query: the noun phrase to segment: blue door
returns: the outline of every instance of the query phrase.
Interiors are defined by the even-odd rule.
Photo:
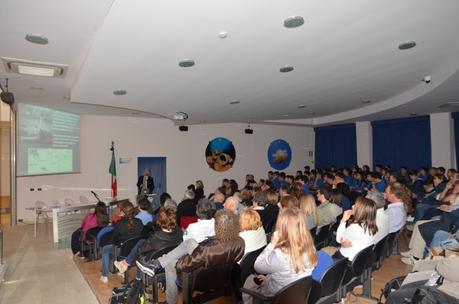
[[[144,169],[149,169],[154,180],[154,189],[153,193],[159,195],[163,193],[163,192],[167,192],[166,175],[166,157],[138,157],[138,176],[142,175]]]

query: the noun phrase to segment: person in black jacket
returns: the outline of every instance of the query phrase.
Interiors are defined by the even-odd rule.
[[[131,238],[140,237],[143,229],[143,225],[141,221],[133,216],[135,210],[133,204],[130,202],[126,202],[122,207],[120,214],[122,216],[121,220],[114,225],[114,229],[112,235],[112,240],[111,244],[107,245],[102,248],[102,275],[100,279],[104,283],[108,283],[108,278],[109,266],[110,260],[113,254],[113,246],[118,245],[126,241]]]
[[[115,260],[114,264],[120,273],[124,273],[128,268],[128,267],[134,263],[137,256],[140,255],[148,255],[156,251],[169,247],[178,246],[183,240],[183,232],[177,224],[176,216],[176,212],[172,209],[161,207],[158,212],[156,222],[157,229],[150,235],[146,241],[140,240],[130,253],[125,260],[119,262]]]
[[[138,195],[147,195],[153,193],[154,187],[154,181],[152,176],[151,178],[150,172],[148,169],[144,169],[143,174],[144,175],[139,176],[137,184],[138,191]]]
[[[183,201],[177,206],[177,222],[180,226],[180,219],[185,216],[196,216],[196,206],[197,204],[195,198],[195,193],[190,190],[185,191],[185,192]]]

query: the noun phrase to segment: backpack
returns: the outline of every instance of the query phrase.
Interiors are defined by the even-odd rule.
[[[113,288],[109,301],[109,304],[143,304],[145,301],[145,297],[143,293],[142,282],[135,279],[134,281],[127,285],[121,287],[117,287]]]
[[[453,297],[439,290],[435,287],[428,286],[424,286],[417,289],[412,299],[408,299],[403,303],[410,304],[459,304],[459,299]]]
[[[378,304],[382,304],[382,297],[384,296],[385,299],[387,299],[389,295],[392,291],[398,290],[401,286],[406,276],[402,276],[391,279],[390,281],[386,283],[383,289],[381,289],[381,293],[378,302]]]

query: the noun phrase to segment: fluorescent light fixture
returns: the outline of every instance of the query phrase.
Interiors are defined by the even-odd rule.
[[[173,115],[173,119],[176,120],[184,120],[188,119],[188,114],[184,112],[177,112]]]
[[[21,74],[23,75],[40,76],[47,77],[64,78],[66,75],[68,69],[68,65],[58,64],[54,63],[38,62],[20,59],[12,58],[2,57],[2,61],[6,71],[8,72]]]
[[[56,72],[54,68],[43,67],[24,65],[19,65],[17,66],[18,72],[19,74],[23,74],[28,75],[37,76],[54,77],[55,73]]]

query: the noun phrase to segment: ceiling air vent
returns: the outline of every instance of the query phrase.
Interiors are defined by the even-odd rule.
[[[59,78],[64,78],[66,75],[68,69],[68,65],[52,63],[39,62],[13,58],[1,57],[2,61],[6,71],[8,72],[34,76],[39,76]]]

